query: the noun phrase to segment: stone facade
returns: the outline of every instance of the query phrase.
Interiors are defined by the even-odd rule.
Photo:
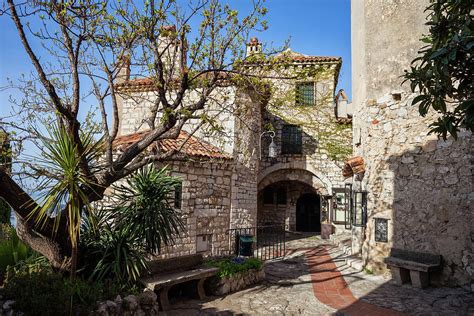
[[[269,96],[253,87],[245,88],[228,85],[219,87],[214,91],[210,102],[207,106],[206,115],[220,125],[220,130],[212,129],[196,120],[190,120],[182,129],[200,140],[205,141],[224,153],[230,159],[207,159],[191,157],[185,161],[174,161],[169,166],[172,174],[182,179],[182,198],[181,211],[186,224],[186,232],[176,240],[175,245],[163,249],[162,257],[185,255],[200,252],[206,255],[221,255],[229,253],[233,249],[227,233],[229,229],[254,227],[266,223],[280,225],[292,230],[296,228],[296,200],[305,193],[313,193],[321,197],[331,195],[333,187],[343,187],[344,183],[340,170],[343,161],[352,151],[350,117],[338,121],[334,94],[342,60],[336,57],[307,56],[289,50],[280,55],[290,62],[279,64],[265,76],[276,78],[265,81]],[[128,80],[127,71],[122,71],[125,75],[119,88],[122,93],[120,100],[120,137],[134,140],[153,126],[149,116],[156,111],[156,121],[160,120],[160,110],[152,81],[145,79]],[[285,188],[288,202],[280,216],[272,216],[273,208],[261,209],[262,204],[259,198],[264,188],[278,181],[286,181]],[[303,150],[300,154],[282,154],[282,129],[287,124],[299,126],[302,131]],[[310,83],[314,89],[314,104],[304,106],[296,104],[295,91],[300,82]],[[274,140],[278,149],[276,158],[268,158],[268,138],[260,135],[271,130],[275,133]],[[255,39],[251,40],[249,53],[258,54],[262,45]],[[185,96],[185,102],[191,102],[199,97],[197,89]],[[262,71],[261,65],[244,64],[248,72]],[[292,79],[296,73],[300,79]]]
[[[457,141],[450,138],[446,141],[428,134],[428,124],[434,121],[435,115],[431,114],[422,119],[418,112],[418,107],[411,104],[416,94],[411,93],[407,84],[402,85],[401,76],[422,45],[418,40],[426,30],[423,11],[428,5],[428,1],[411,0],[407,1],[352,1],[353,104],[355,108],[353,121],[354,135],[354,154],[365,158],[366,172],[362,181],[354,181],[354,186],[368,191],[368,217],[366,229],[354,229],[353,250],[360,251],[367,267],[375,272],[383,272],[386,268],[383,259],[389,255],[391,248],[395,248],[440,254],[443,258],[443,272],[431,278],[434,284],[465,285],[473,282],[474,262],[474,243],[472,155],[474,140],[470,132],[461,132]],[[376,219],[388,220],[388,243],[375,239],[375,224]]]
[[[259,224],[268,224],[285,223],[286,229],[296,230],[296,202],[300,196],[309,192],[324,196],[332,196],[332,188],[344,188],[344,180],[341,174],[342,162],[352,154],[352,126],[349,120],[342,120],[336,116],[336,104],[334,94],[339,73],[340,61],[334,60],[327,62],[315,62],[301,54],[289,50],[281,53],[288,58],[302,58],[303,62],[275,69],[271,75],[279,79],[269,80],[273,93],[263,114],[262,131],[271,130],[275,132],[274,140],[277,150],[276,158],[268,158],[268,151],[270,140],[267,136],[262,142],[262,157],[259,174],[259,196],[261,197],[266,186],[280,182],[280,186],[284,189],[287,197],[287,205],[265,205],[259,198]],[[299,126],[302,132],[302,152],[297,154],[283,154],[282,134],[283,128],[289,125]],[[296,101],[295,87],[302,82],[314,83],[315,104],[307,105],[298,105]],[[300,77],[302,73],[306,75],[303,80],[285,78]],[[337,232],[341,231],[341,227],[336,224]]]
[[[175,162],[168,166],[172,175],[182,180],[181,206],[179,211],[183,216],[185,224],[185,231],[177,238],[172,246],[164,247],[160,257],[183,256],[199,252],[205,255],[228,255],[229,249],[227,230],[231,227],[230,218],[231,201],[230,197],[233,172],[231,163],[225,161],[219,162]]]

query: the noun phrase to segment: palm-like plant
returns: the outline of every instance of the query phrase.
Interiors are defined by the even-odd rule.
[[[80,151],[72,135],[68,132],[64,126],[53,126],[49,133],[49,137],[41,137],[43,147],[42,150],[42,157],[39,162],[42,169],[47,170],[48,176],[44,184],[47,189],[39,205],[30,215],[38,225],[44,225],[51,217],[55,217],[54,224],[54,231],[57,231],[62,216],[66,215],[69,236],[71,247],[71,277],[74,278],[77,269],[78,243],[80,235],[81,216],[85,210],[87,214],[92,211],[89,206],[89,201],[86,192],[90,187],[90,181],[81,168],[81,163],[85,162],[89,165],[93,165],[93,161],[97,161],[101,152],[100,147],[101,141],[95,141],[92,133],[82,134],[82,150]]]
[[[128,227],[131,232],[142,246],[145,251],[159,253],[162,244],[169,245],[174,241],[174,238],[184,226],[180,215],[174,207],[174,193],[177,187],[181,186],[181,179],[167,175],[167,167],[158,170],[151,165],[136,172],[131,178],[127,179],[125,184],[115,188],[116,192],[117,206],[113,209],[117,216],[118,222]]]
[[[122,185],[116,188],[114,199],[117,203],[113,207],[96,211],[93,216],[86,218],[83,223],[82,230],[81,249],[84,249],[84,272],[89,274],[90,278],[97,280],[102,280],[106,278],[113,278],[125,284],[135,281],[147,267],[144,259],[147,252],[159,252],[162,244],[169,245],[184,227],[180,214],[174,209],[172,199],[174,191],[180,184],[180,180],[167,175],[167,169],[156,170],[152,165],[144,168],[133,175]]]

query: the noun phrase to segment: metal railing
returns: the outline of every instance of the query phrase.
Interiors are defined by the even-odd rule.
[[[268,225],[264,226],[259,226],[231,229],[227,231],[229,246],[229,254],[239,255],[241,243],[241,236],[245,235],[249,235],[253,236],[252,253],[253,257],[263,260],[268,260],[284,256],[286,249],[286,232],[283,225]]]

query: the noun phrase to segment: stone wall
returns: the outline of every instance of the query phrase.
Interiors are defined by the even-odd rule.
[[[261,173],[268,168],[278,164],[292,163],[304,166],[304,170],[315,170],[315,174],[322,174],[331,182],[326,188],[327,192],[331,192],[332,187],[343,187],[344,179],[341,174],[341,168],[343,161],[351,155],[352,151],[351,141],[352,137],[352,131],[351,124],[338,122],[335,114],[334,91],[337,80],[336,64],[309,64],[296,66],[292,69],[286,69],[279,72],[275,72],[274,76],[279,77],[290,76],[294,72],[303,71],[314,76],[309,76],[304,80],[316,82],[316,104],[303,106],[295,104],[295,92],[297,80],[293,79],[274,79],[272,83],[274,92],[264,113],[262,125],[264,130],[266,126],[272,126],[276,134],[274,140],[278,149],[276,158],[268,159],[268,147],[270,140],[267,136],[262,143],[262,162],[260,168]],[[302,130],[303,149],[301,154],[282,154],[282,131],[283,125],[299,125]]]
[[[431,114],[424,118],[420,117],[417,106],[410,105],[416,94],[411,93],[400,77],[423,44],[418,40],[425,29],[423,10],[429,1],[352,1],[353,56],[361,57],[354,62],[353,75],[354,88],[353,93],[355,110],[353,122],[354,134],[354,154],[364,157],[367,170],[362,182],[355,181],[356,187],[368,190],[368,220],[366,229],[354,230],[353,248],[361,248],[363,258],[369,269],[379,273],[386,269],[383,259],[388,256],[391,247],[439,254],[443,256],[443,271],[432,279],[435,284],[464,285],[472,282],[474,267],[473,243],[474,233],[473,210],[474,201],[473,190],[472,161],[473,137],[469,132],[461,132],[458,142],[450,138],[446,141],[428,134],[428,124],[434,121],[435,115]],[[388,242],[375,241],[375,218],[387,219],[388,223]]]
[[[227,230],[230,226],[231,193],[232,171],[232,165],[229,161],[213,162],[208,161],[200,162],[190,162],[175,162],[168,167],[172,170],[172,175],[182,179],[182,198],[181,211],[186,227],[186,231],[176,239],[175,245],[164,247],[161,254],[162,258],[192,254],[201,252],[205,255],[218,255],[227,254],[229,249]],[[203,247],[207,244],[207,251],[202,248],[198,249],[198,242]]]
[[[298,181],[302,183],[292,182],[293,189],[288,192],[294,201],[294,205],[282,206],[263,206],[259,197],[259,222],[275,223],[283,218],[287,229],[295,230],[295,219],[296,201],[300,195],[308,191],[304,184],[309,185],[313,190],[322,195],[332,195],[332,188],[343,188],[345,180],[342,176],[341,169],[344,160],[352,154],[352,128],[350,123],[338,121],[335,112],[334,91],[337,80],[337,67],[335,63],[321,64],[314,64],[310,63],[276,70],[271,74],[277,78],[290,77],[301,72],[309,74],[305,81],[316,81],[315,105],[296,105],[295,98],[296,85],[298,81],[294,79],[275,79],[271,81],[273,94],[264,112],[262,124],[262,130],[272,127],[275,132],[274,142],[277,146],[277,158],[268,158],[269,137],[264,137],[262,144],[262,158],[259,171],[259,195],[266,186],[279,181]],[[282,130],[284,125],[298,125],[302,130],[302,154],[282,154]],[[280,216],[271,217],[272,210]]]
[[[242,90],[237,93],[237,106],[238,110],[235,115],[234,154],[233,152],[234,164],[232,183],[232,205],[230,217],[231,217],[231,228],[251,227],[256,225],[257,221],[257,173],[259,165],[258,152],[258,144],[260,132],[262,101],[257,93],[249,89],[246,91]]]
[[[195,136],[210,143],[231,155],[233,151],[234,131],[235,92],[235,87],[217,87],[211,94],[204,110],[196,111],[195,116],[199,117],[205,114],[208,121],[216,121],[211,124],[202,124],[202,119],[191,119],[183,126],[183,130],[191,133]],[[138,91],[132,92],[122,91],[119,99],[120,105],[120,124],[119,135],[126,135],[141,131],[149,130],[151,125],[152,110],[155,106],[158,96],[156,91]],[[184,99],[183,104],[187,105],[195,103],[201,96],[201,91],[197,89],[186,92]],[[163,110],[158,106],[157,111],[156,124],[158,124]],[[175,96],[170,94],[168,99],[173,100]],[[216,130],[215,126],[219,126]]]

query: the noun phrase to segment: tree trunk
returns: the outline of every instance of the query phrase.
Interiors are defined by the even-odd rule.
[[[25,192],[24,192],[2,168],[0,168],[0,195],[12,208],[15,212],[17,219],[17,231],[19,238],[27,244],[34,250],[45,256],[50,262],[53,267],[63,269],[68,258],[71,254],[71,249],[67,229],[66,220],[64,216],[60,219],[59,230],[55,233],[53,229],[54,219],[49,220],[45,225],[39,226],[35,225],[33,218],[30,218],[30,214],[38,207],[37,203]]]

